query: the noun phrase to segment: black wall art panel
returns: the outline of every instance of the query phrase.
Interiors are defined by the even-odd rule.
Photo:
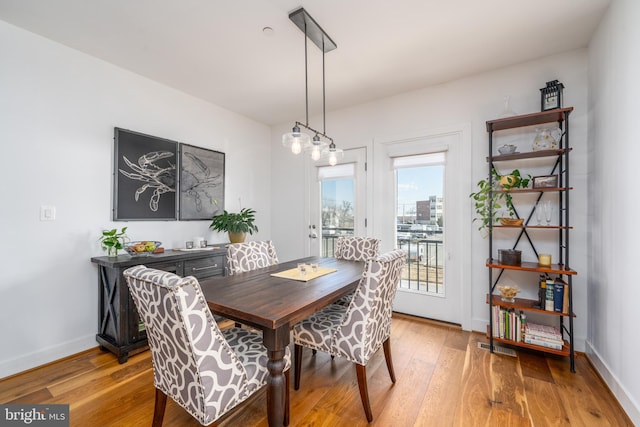
[[[114,167],[114,183],[113,220],[176,220],[177,214],[177,200],[176,193],[178,188],[177,175],[178,146],[177,142],[119,128],[115,128]]]

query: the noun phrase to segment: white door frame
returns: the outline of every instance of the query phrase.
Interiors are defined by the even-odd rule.
[[[393,185],[394,179],[390,179],[393,173],[392,157],[432,152],[447,151],[447,168],[454,168],[458,173],[448,174],[445,208],[447,213],[446,247],[447,280],[455,280],[459,285],[456,294],[451,296],[459,303],[459,312],[448,316],[458,319],[454,323],[460,323],[464,330],[471,330],[471,286],[470,273],[471,251],[471,211],[468,200],[469,188],[469,175],[471,171],[471,124],[459,124],[400,135],[374,138],[373,157],[374,182],[373,186],[376,200],[394,200],[395,192]],[[369,225],[373,228],[373,233],[381,238],[381,253],[394,249],[396,245],[395,234],[396,214],[394,201],[387,204],[381,203],[381,209],[375,209],[373,220]],[[396,302],[404,298],[411,298],[411,294],[398,291],[396,295]],[[441,316],[436,312],[432,317],[446,319],[448,312]],[[445,145],[438,140],[447,140]]]

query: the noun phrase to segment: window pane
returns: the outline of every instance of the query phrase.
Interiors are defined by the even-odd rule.
[[[409,258],[399,287],[437,295],[444,295],[444,253],[443,249],[444,239],[443,235],[444,215],[444,189],[443,180],[445,167],[442,163],[437,165],[412,167],[407,167],[408,162],[399,161],[395,164],[403,164],[404,167],[396,169],[397,188],[397,247],[407,250]]]
[[[354,235],[354,178],[346,179],[327,179],[321,181],[321,191],[322,237],[323,241],[322,248],[322,252],[323,256],[334,256],[335,239],[339,236],[350,235]]]

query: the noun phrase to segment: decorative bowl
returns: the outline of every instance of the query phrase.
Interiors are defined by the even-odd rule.
[[[157,241],[135,241],[128,243],[125,247],[126,251],[132,256],[144,256],[149,255],[161,246],[161,242]]]
[[[520,289],[514,286],[498,285],[497,287],[501,294],[501,297],[502,301],[508,302],[512,303],[515,302],[515,297],[520,291]]]
[[[515,152],[517,148],[515,145],[509,144],[508,145],[504,145],[498,148],[498,152],[503,155],[511,154],[515,153]]]
[[[522,226],[524,222],[524,218],[513,218],[501,217],[503,218],[499,218],[500,224],[506,226]]]

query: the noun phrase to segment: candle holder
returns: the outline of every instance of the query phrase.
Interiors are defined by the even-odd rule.
[[[539,254],[538,257],[538,262],[539,266],[546,267],[550,267],[552,262],[552,258],[551,254]]]

